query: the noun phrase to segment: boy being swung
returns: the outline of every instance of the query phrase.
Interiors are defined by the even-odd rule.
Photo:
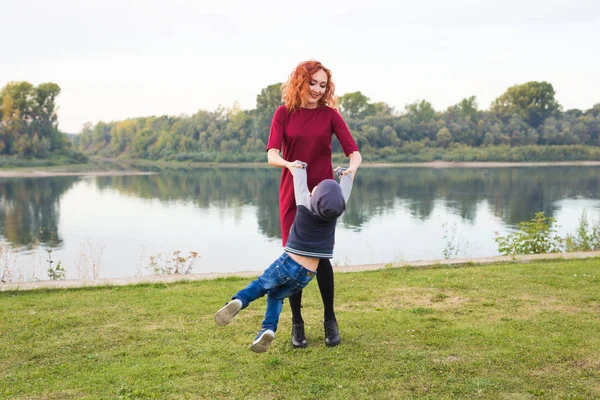
[[[340,180],[339,185],[335,180],[327,179],[318,184],[310,194],[307,186],[306,163],[296,161],[287,166],[294,178],[294,192],[297,208],[297,212],[283,253],[264,273],[242,290],[233,296],[232,300],[216,313],[215,320],[218,325],[227,325],[241,309],[245,308],[254,300],[267,294],[267,308],[261,329],[251,347],[252,352],[265,352],[273,339],[276,331],[284,299],[302,290],[316,274],[320,259],[332,259],[337,218],[343,213],[353,185],[353,174],[344,173],[345,169],[339,167],[335,170]],[[338,338],[338,332],[333,335]]]

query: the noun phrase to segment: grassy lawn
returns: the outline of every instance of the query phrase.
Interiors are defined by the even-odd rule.
[[[0,399],[154,399],[244,398],[267,399],[314,398],[346,399],[453,398],[518,399],[549,398],[600,398],[600,259],[591,259],[452,268],[420,269],[405,268],[336,275],[336,311],[343,343],[335,348],[326,348],[323,338],[322,307],[316,282],[304,290],[304,311],[309,347],[295,351],[290,344],[290,311],[286,303],[276,338],[267,353],[257,355],[248,350],[263,317],[264,299],[254,303],[226,327],[216,327],[212,317],[229,296],[246,285],[249,279],[237,278],[169,284],[0,293]]]

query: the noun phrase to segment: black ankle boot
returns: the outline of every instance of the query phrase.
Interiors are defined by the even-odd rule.
[[[293,348],[305,348],[307,345],[304,328],[304,323],[296,323],[298,324],[293,324],[292,329],[292,340],[291,340]]]
[[[330,320],[324,322],[325,336],[326,345],[329,347],[337,346],[341,341],[341,337],[340,339],[338,325],[336,320]]]

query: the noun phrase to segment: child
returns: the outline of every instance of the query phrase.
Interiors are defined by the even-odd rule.
[[[344,211],[353,183],[353,174],[342,175],[346,168],[335,168],[340,181],[339,185],[335,180],[327,179],[318,184],[310,194],[307,185],[306,163],[297,160],[288,167],[293,176],[297,212],[283,254],[260,276],[245,288],[233,296],[232,300],[216,313],[215,320],[218,325],[227,325],[241,309],[245,308],[254,300],[267,294],[267,309],[261,328],[250,349],[257,353],[265,352],[274,338],[284,299],[303,289],[315,277],[320,258],[333,258],[335,227],[337,219]]]

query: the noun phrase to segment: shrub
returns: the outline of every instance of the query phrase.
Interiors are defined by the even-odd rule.
[[[584,210],[581,216],[578,229],[576,231],[575,235],[567,235],[565,242],[565,247],[567,252],[588,251],[593,251],[600,250],[600,221],[597,221],[590,223],[587,218],[587,212]]]
[[[544,212],[538,212],[531,220],[519,223],[519,232],[514,233],[506,236],[497,236],[495,239],[498,245],[499,252],[504,255],[529,254],[537,254],[561,252],[562,239],[558,235],[554,226],[555,218],[545,216]]]

